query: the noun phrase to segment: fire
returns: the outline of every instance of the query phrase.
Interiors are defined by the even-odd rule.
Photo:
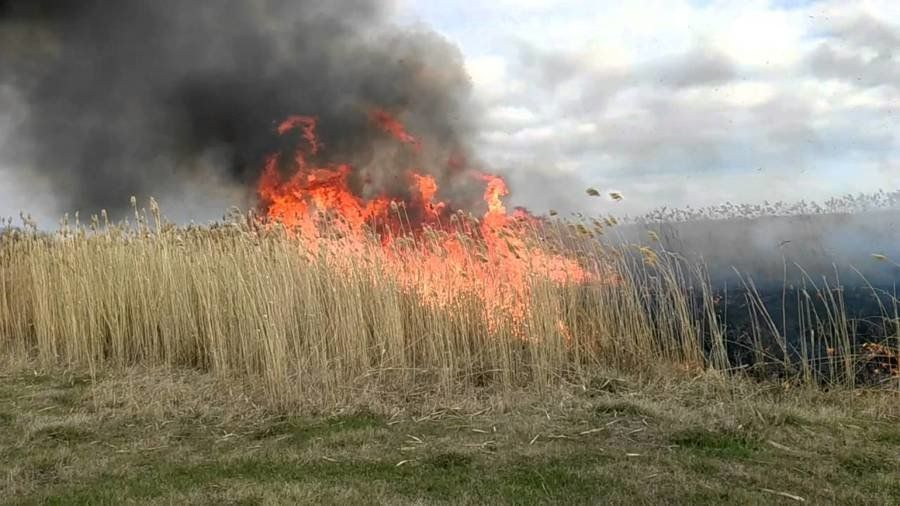
[[[448,308],[465,297],[474,297],[483,307],[489,325],[495,327],[507,322],[520,329],[526,322],[531,303],[531,291],[535,280],[544,280],[559,284],[582,283],[597,277],[574,259],[550,252],[534,240],[538,220],[521,209],[508,213],[503,201],[510,191],[499,176],[477,173],[473,176],[485,183],[484,196],[486,210],[480,218],[460,210],[453,211],[448,203],[438,200],[438,184],[433,176],[413,170],[408,171],[409,194],[404,198],[385,195],[365,199],[350,189],[349,180],[354,168],[346,164],[316,165],[313,160],[320,150],[315,118],[294,115],[277,126],[278,135],[297,132],[302,141],[293,154],[289,175],[283,177],[278,167],[279,155],[273,154],[266,161],[256,189],[267,221],[280,223],[299,234],[305,254],[324,258],[336,269],[351,269],[360,263],[375,262],[406,290],[419,296],[424,303],[441,308]],[[392,137],[419,152],[422,146],[418,139],[407,132],[402,123],[381,109],[370,115],[374,123]]]
[[[372,121],[383,130],[401,142],[411,145],[417,151],[421,150],[421,143],[418,139],[407,132],[405,126],[398,120],[382,109],[375,109],[370,116]]]

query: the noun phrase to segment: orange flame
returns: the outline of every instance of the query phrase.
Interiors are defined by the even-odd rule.
[[[413,146],[417,152],[421,150],[421,143],[418,139],[407,132],[405,126],[398,120],[382,109],[374,109],[370,116],[373,122],[386,132],[399,141]]]
[[[267,158],[256,191],[269,222],[279,222],[302,237],[302,246],[310,256],[325,250],[335,254],[323,256],[337,269],[348,269],[355,263],[376,260],[404,289],[419,296],[426,304],[446,308],[467,297],[474,297],[482,305],[489,325],[495,329],[504,321],[519,329],[526,322],[531,303],[531,291],[534,279],[544,279],[558,284],[581,283],[597,278],[574,259],[551,253],[529,239],[538,220],[520,208],[509,215],[502,200],[510,192],[502,178],[484,173],[476,176],[485,183],[484,200],[488,208],[480,221],[461,211],[452,212],[446,202],[436,200],[439,188],[434,177],[413,171],[409,173],[410,197],[399,202],[384,195],[365,200],[351,191],[348,181],[353,169],[347,164],[316,166],[309,161],[319,150],[315,118],[293,116],[280,124],[276,130],[281,136],[298,129],[303,141],[294,154],[290,175],[283,178],[278,169],[278,155]],[[418,151],[422,144],[397,120],[380,109],[371,114],[377,124],[399,141],[410,145]]]

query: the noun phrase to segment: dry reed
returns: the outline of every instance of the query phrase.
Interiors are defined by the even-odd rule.
[[[138,364],[189,367],[260,382],[273,404],[331,406],[365,393],[430,391],[437,396],[486,387],[543,389],[563,381],[582,382],[600,367],[651,371],[734,369],[718,302],[701,266],[690,266],[674,254],[645,246],[610,250],[592,239],[614,221],[569,224],[554,220],[534,232],[545,248],[567,253],[600,276],[612,268],[619,282],[560,286],[533,278],[528,316],[519,329],[491,324],[478,300],[463,295],[438,308],[400,285],[373,255],[350,258],[349,268],[337,270],[326,256],[339,253],[325,250],[316,255],[300,254],[296,237],[277,226],[265,227],[247,215],[208,227],[178,227],[164,222],[154,201],[149,212],[136,213],[134,223],[113,224],[94,216],[88,225],[64,222],[56,234],[44,234],[28,223],[22,228],[6,227],[0,235],[0,352],[46,363],[86,367],[92,372]],[[748,281],[747,302],[753,317],[757,364],[777,364],[781,375],[810,383],[854,384],[860,351],[849,331],[847,312],[831,287],[811,287],[803,292],[810,300],[818,296],[825,305],[800,300],[801,339],[790,345]],[[882,309],[885,335],[897,334],[897,300]],[[775,353],[763,343],[763,335],[774,336]]]

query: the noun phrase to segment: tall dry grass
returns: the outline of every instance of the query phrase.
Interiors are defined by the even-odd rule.
[[[579,258],[600,277],[612,269],[621,282],[561,286],[535,278],[529,315],[519,328],[489,323],[479,300],[462,295],[450,304],[436,308],[400,285],[374,255],[350,259],[349,268],[336,270],[326,256],[341,253],[324,250],[317,255],[300,255],[297,238],[278,227],[263,227],[245,216],[207,227],[179,227],[163,222],[154,203],[149,212],[137,213],[133,223],[113,224],[95,216],[89,224],[65,223],[56,234],[44,234],[28,223],[23,229],[6,226],[0,237],[0,350],[8,355],[102,371],[136,364],[186,366],[259,382],[275,404],[329,406],[366,394],[430,391],[438,396],[486,387],[545,389],[562,381],[583,382],[601,367],[637,370],[734,370],[720,304],[702,268],[665,251],[625,246],[613,251],[592,240],[586,225],[556,222],[534,234],[548,246]],[[775,364],[782,375],[813,383],[828,382],[852,385],[857,376],[860,350],[849,330],[848,314],[837,294],[825,287],[807,292],[811,300],[818,296],[826,305],[801,304],[803,332],[799,343],[790,343],[753,290],[746,290],[759,364]],[[885,335],[897,334],[897,302],[883,309]]]

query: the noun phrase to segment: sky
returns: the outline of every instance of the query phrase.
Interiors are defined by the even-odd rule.
[[[604,192],[620,190],[626,199],[591,202],[587,210],[636,213],[659,207],[702,206],[728,202],[822,200],[847,193],[900,190],[900,3],[895,0],[848,1],[760,0],[652,0],[637,2],[594,0],[495,0],[491,2],[401,0],[400,17],[407,23],[428,25],[459,46],[472,82],[477,108],[483,116],[478,149],[489,165],[501,167],[511,181],[513,201],[541,210],[548,208],[585,210],[584,189],[591,185]]]
[[[542,212],[549,210],[638,214],[660,207],[697,207],[729,202],[821,200],[849,193],[900,190],[900,0],[827,1],[787,0],[649,0],[638,2],[595,0],[441,0],[394,0],[397,22],[413,29],[425,26],[459,47],[471,80],[477,124],[476,149],[486,166],[505,175],[511,185],[511,203]],[[24,182],[8,167],[0,167],[0,216],[15,216],[23,208],[50,222],[47,183],[35,177]],[[0,140],[21,113],[7,90],[0,89]],[[587,187],[622,193],[624,200],[586,197]]]

